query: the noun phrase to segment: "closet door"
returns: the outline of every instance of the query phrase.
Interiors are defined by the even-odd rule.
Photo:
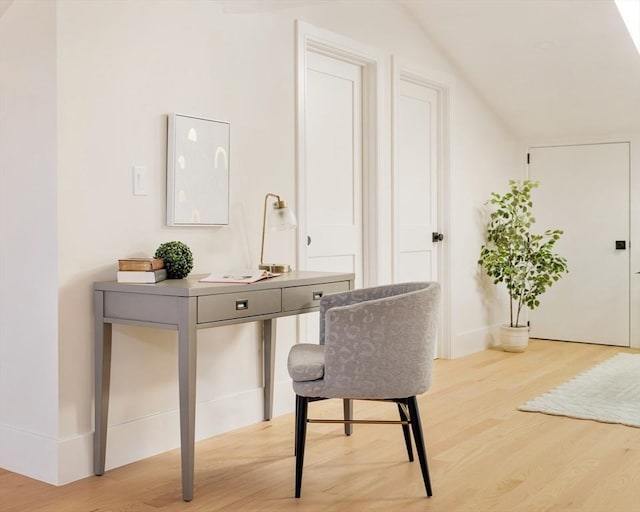
[[[438,169],[438,93],[433,88],[400,78],[396,103],[397,114],[395,135],[397,156],[396,160],[394,201],[395,207],[394,282],[413,281],[438,281],[438,257],[437,244],[432,237],[438,230],[438,185],[437,181]]]
[[[356,286],[362,285],[362,104],[362,70],[360,66],[309,51],[307,58],[306,81],[307,88],[305,124],[306,176],[306,203],[300,206],[306,209],[306,260],[303,265],[307,270],[340,271],[356,273]]]
[[[363,286],[363,211],[362,102],[362,66],[310,51],[306,58],[305,82],[306,88],[304,126],[305,139],[304,194],[305,200],[299,207],[304,209],[305,231],[300,233],[306,243],[302,268],[309,270],[351,272],[355,274],[355,287]],[[316,342],[319,334],[318,313],[306,315],[301,329],[303,341]]]

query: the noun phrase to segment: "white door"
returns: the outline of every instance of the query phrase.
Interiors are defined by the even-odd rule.
[[[315,53],[310,51],[307,56],[306,84],[305,141],[306,166],[305,179],[306,204],[300,206],[306,209],[306,230],[307,242],[305,268],[309,270],[340,271],[356,273],[356,286],[361,286],[362,282],[362,71],[360,66]]]
[[[309,51],[306,60],[305,81],[306,87],[304,121],[304,143],[305,165],[301,176],[304,200],[298,208],[304,209],[304,232],[299,233],[306,243],[302,255],[301,267],[308,270],[355,272],[355,287],[363,286],[363,230],[362,207],[363,181],[362,146],[362,71],[361,66]],[[318,322],[317,314],[306,315],[305,338],[310,341],[317,340]]]
[[[534,190],[533,197],[537,230],[561,228],[565,232],[557,245],[557,252],[568,259],[569,272],[541,297],[541,306],[530,314],[531,337],[622,346],[630,346],[630,158],[629,143],[596,144],[531,148],[530,153],[529,178],[540,182],[540,188]]]
[[[432,234],[438,232],[438,185],[437,181],[438,169],[438,93],[433,88],[400,78],[398,85],[396,128],[395,138],[397,155],[395,177],[395,223],[394,282],[415,281],[438,281],[438,263],[436,243],[432,241]]]

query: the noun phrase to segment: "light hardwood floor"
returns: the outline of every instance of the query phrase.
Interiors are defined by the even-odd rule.
[[[509,354],[494,349],[453,361],[436,361],[433,388],[419,399],[435,496],[426,499],[418,462],[408,463],[401,430],[398,426],[356,425],[353,437],[342,436],[340,426],[310,424],[301,500],[294,500],[293,415],[288,415],[197,443],[196,447],[195,499],[189,504],[181,501],[179,454],[176,450],[61,487],[53,487],[0,469],[0,511],[5,512],[46,512],[275,511],[337,511],[542,512],[640,512],[640,429],[517,411],[518,405],[619,352],[619,348],[534,340],[525,354]],[[356,402],[356,413],[359,418],[385,417],[395,419],[395,404]],[[337,400],[311,404],[311,417],[339,417],[342,408]]]

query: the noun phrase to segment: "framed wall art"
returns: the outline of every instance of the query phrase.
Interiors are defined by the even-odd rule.
[[[230,123],[180,114],[173,113],[168,115],[167,162],[167,226],[212,226],[227,225],[229,221],[229,185]]]

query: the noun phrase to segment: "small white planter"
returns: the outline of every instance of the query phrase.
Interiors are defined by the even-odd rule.
[[[517,327],[511,327],[507,325],[502,325],[500,328],[500,343],[504,351],[511,352],[524,352],[528,345],[529,339],[529,326]]]

